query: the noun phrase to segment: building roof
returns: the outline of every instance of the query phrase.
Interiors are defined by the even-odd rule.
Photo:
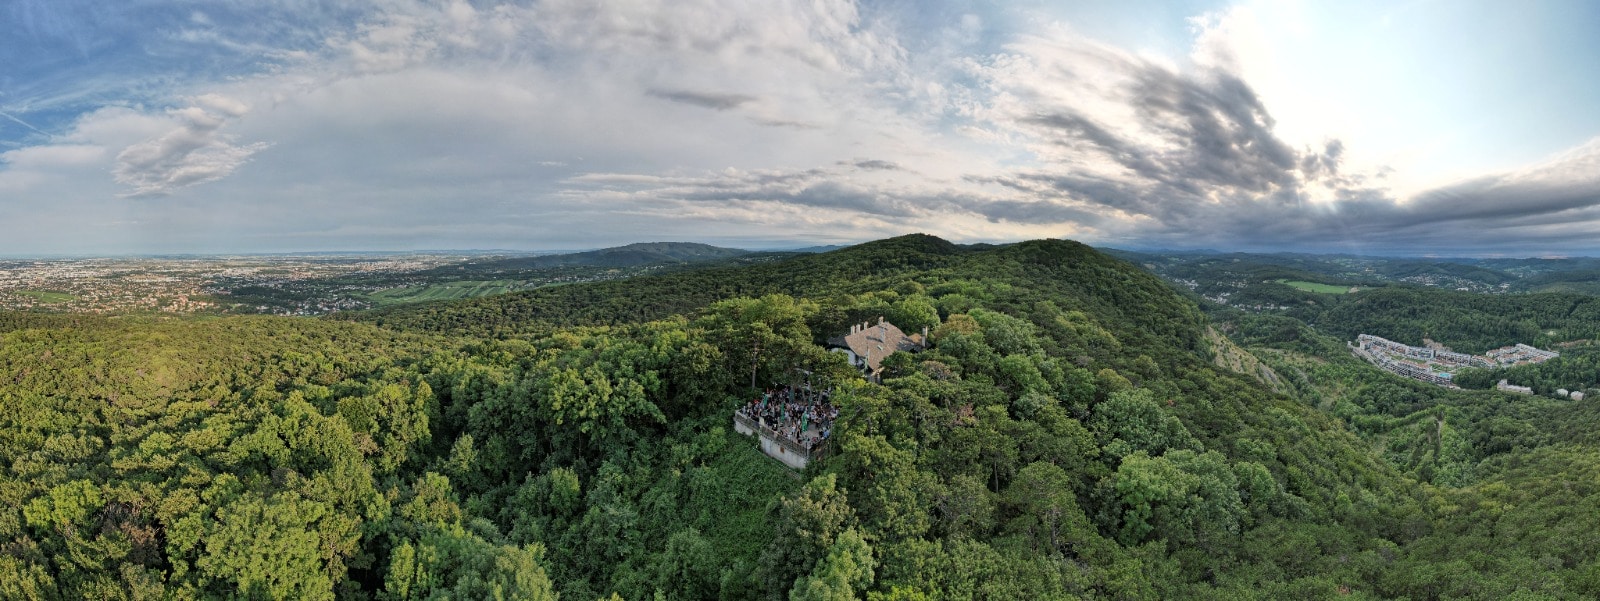
[[[865,323],[853,325],[850,333],[844,336],[831,338],[828,345],[848,349],[864,360],[869,370],[875,372],[880,368],[882,360],[896,351],[917,351],[923,349],[923,340],[920,334],[907,335],[894,325],[880,318],[877,324]]]

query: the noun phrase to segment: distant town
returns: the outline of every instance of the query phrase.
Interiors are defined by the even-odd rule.
[[[299,303],[272,305],[243,302],[229,297],[234,289],[280,288],[286,285],[356,275],[395,276],[462,261],[462,257],[441,255],[388,256],[288,256],[272,255],[210,258],[109,258],[0,261],[0,309],[92,313],[164,312],[175,313],[219,312],[238,313],[316,314],[371,305],[352,298],[307,299]]]
[[[482,259],[456,255],[435,254],[396,256],[258,256],[207,258],[125,258],[0,261],[0,309],[74,313],[135,313],[139,312],[315,315],[421,301],[471,297],[550,285],[606,280],[645,273],[658,267],[544,269],[487,276],[470,271],[467,266]],[[464,265],[460,274],[443,271]]]
[[[410,253],[317,253],[313,254],[0,260],[0,309],[72,313],[184,313],[316,315],[410,303],[476,297],[548,286],[612,280],[697,265],[765,262],[790,255],[782,252],[755,252],[690,243],[641,243],[621,247],[573,253],[438,251]]]

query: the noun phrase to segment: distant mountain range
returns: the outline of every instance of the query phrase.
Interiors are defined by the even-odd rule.
[[[704,244],[683,242],[651,242],[630,244],[625,246],[566,254],[508,258],[482,262],[474,266],[480,269],[520,270],[578,266],[597,267],[632,267],[645,265],[687,263],[721,260],[748,254],[747,250],[718,247]]]
[[[782,252],[807,253],[820,253],[829,252],[848,247],[845,245],[825,245],[823,246],[815,246],[786,250]]]

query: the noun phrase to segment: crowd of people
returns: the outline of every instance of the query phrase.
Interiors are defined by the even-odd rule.
[[[809,450],[830,437],[833,425],[838,416],[838,410],[830,404],[828,392],[814,393],[789,387],[768,390],[739,409],[739,413]]]

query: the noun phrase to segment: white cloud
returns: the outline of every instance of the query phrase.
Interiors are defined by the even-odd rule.
[[[60,167],[75,167],[99,163],[106,154],[106,148],[97,145],[83,144],[58,144],[28,147],[0,153],[0,161],[15,169],[48,169]]]
[[[194,97],[191,101],[197,108],[219,114],[223,117],[230,118],[236,118],[244,116],[249,110],[249,106],[241,101],[214,93],[208,93]]]
[[[220,131],[224,124],[248,111],[248,107],[239,101],[215,94],[207,94],[195,98],[196,106],[169,110],[169,115],[175,123],[172,128],[158,137],[128,146],[117,155],[113,175],[116,182],[133,187],[125,196],[131,197],[163,196],[183,188],[223,178],[248,161],[251,156],[268,145],[265,141],[241,145],[235,144],[233,137]],[[203,106],[218,111],[221,115],[208,112]]]

